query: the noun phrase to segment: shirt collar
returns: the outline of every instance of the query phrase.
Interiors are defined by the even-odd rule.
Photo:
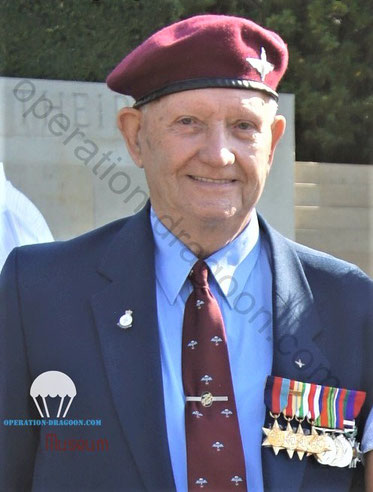
[[[248,278],[258,258],[260,249],[259,232],[259,226],[256,211],[254,209],[249,223],[235,239],[209,257],[205,260],[211,271],[215,280],[231,308],[233,308],[233,299],[242,292]],[[174,303],[183,286],[192,267],[198,259],[187,246],[178,239],[171,231],[176,226],[172,222],[171,217],[166,217],[170,222],[170,230],[161,222],[151,207],[150,215],[155,244],[155,256],[156,276],[159,283],[170,303]]]

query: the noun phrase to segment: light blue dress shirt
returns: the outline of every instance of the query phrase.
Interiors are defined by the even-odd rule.
[[[262,427],[265,418],[264,389],[266,378],[271,372],[273,350],[272,345],[272,278],[269,247],[265,240],[260,238],[257,216],[255,210],[250,222],[237,238],[205,260],[213,274],[209,276],[210,289],[219,303],[226,329],[229,357],[246,465],[247,481],[251,491],[263,491],[261,455]],[[151,222],[156,245],[155,253],[157,308],[160,335],[162,370],[166,420],[169,448],[177,492],[187,492],[186,446],[184,416],[185,398],[183,389],[181,365],[183,316],[185,303],[192,289],[188,276],[190,269],[197,260],[193,253],[162,224],[151,208]]]

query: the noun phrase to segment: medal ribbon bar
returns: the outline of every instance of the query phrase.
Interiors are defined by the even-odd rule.
[[[263,446],[271,446],[276,455],[282,450],[286,450],[291,459],[296,451],[300,460],[306,453],[308,457],[312,454],[320,464],[341,467],[355,467],[361,456],[359,445],[355,438],[357,431],[355,424],[355,420],[361,409],[366,396],[365,392],[325,386],[292,380],[274,376],[268,376],[266,384],[264,398],[274,422],[269,428],[262,428],[265,435]],[[311,427],[304,430],[301,424],[306,418]],[[281,414],[287,422],[286,430],[280,419]],[[290,423],[295,418],[298,423],[296,430]]]

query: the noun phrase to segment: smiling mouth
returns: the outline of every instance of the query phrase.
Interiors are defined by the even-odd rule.
[[[230,184],[235,182],[237,180],[233,179],[215,179],[202,177],[191,175],[189,175],[190,178],[196,181],[201,182],[217,184]]]

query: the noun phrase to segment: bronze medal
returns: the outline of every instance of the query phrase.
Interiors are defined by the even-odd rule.
[[[298,440],[297,436],[294,432],[292,427],[289,422],[288,422],[286,430],[284,432],[285,436],[284,437],[284,445],[283,445],[287,452],[290,458],[292,458],[296,449],[297,449],[297,440]]]
[[[285,433],[281,429],[278,424],[277,419],[275,419],[272,429],[263,428],[263,431],[266,436],[265,440],[264,440],[262,445],[266,447],[267,446],[271,446],[273,449],[275,454],[277,455],[279,451],[283,448]]]
[[[308,436],[305,435],[301,426],[301,424],[299,424],[296,434],[297,438],[297,444],[296,448],[297,454],[300,460],[302,460],[304,456],[304,455],[308,450]]]
[[[316,430],[312,426],[311,435],[307,436],[308,442],[307,456],[311,455],[312,454],[319,454],[323,453],[329,449],[327,442],[325,438],[326,436],[322,434],[323,435],[319,435]]]

